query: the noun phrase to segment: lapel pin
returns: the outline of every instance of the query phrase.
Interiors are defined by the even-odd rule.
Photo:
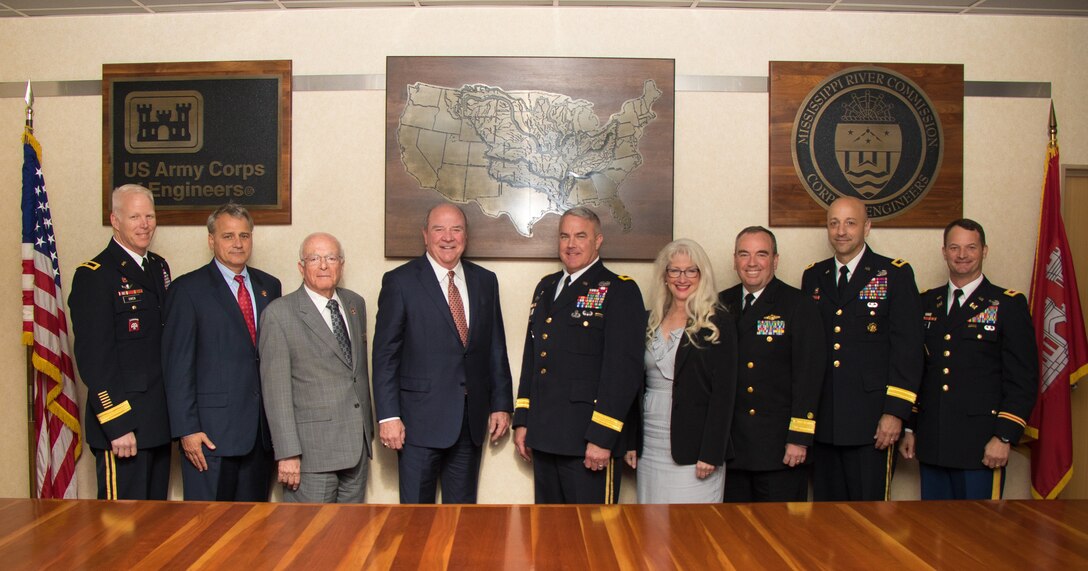
[[[267,292],[266,290],[262,290],[260,293],[261,296],[263,297],[267,297]]]

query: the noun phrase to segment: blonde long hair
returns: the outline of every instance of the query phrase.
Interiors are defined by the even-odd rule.
[[[649,301],[650,313],[646,333],[647,340],[651,339],[668,313],[674,298],[666,283],[666,268],[674,257],[681,254],[687,255],[700,272],[699,284],[686,301],[687,325],[684,332],[692,344],[699,345],[698,332],[705,328],[711,332],[703,339],[715,345],[718,341],[720,332],[710,318],[717,312],[726,310],[719,303],[712,267],[706,253],[698,243],[689,239],[678,239],[665,246],[656,258],[654,265],[654,281],[650,291]]]

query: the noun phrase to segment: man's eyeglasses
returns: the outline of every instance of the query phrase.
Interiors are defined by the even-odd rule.
[[[302,258],[302,261],[307,265],[319,265],[322,260],[329,266],[334,266],[339,264],[343,261],[343,257],[338,255],[326,255],[324,256],[312,255]]]

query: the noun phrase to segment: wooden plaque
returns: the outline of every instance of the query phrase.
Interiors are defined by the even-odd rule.
[[[873,223],[886,227],[944,227],[947,223],[962,216],[963,142],[963,66],[950,64],[884,64],[816,62],[770,62],[770,141],[769,223],[773,226],[824,226],[827,206],[838,196],[853,196],[864,201]]]
[[[150,189],[155,197],[158,224],[204,225],[207,217],[217,206],[231,201],[246,207],[258,224],[289,224],[291,220],[291,60],[277,60],[103,65],[103,165],[102,222],[109,225],[110,195],[114,187],[134,182]]]
[[[388,257],[414,257],[424,252],[421,230],[426,209],[445,201],[457,204],[466,212],[470,229],[466,255],[472,258],[556,258],[559,214],[575,205],[589,206],[601,217],[605,239],[601,254],[610,259],[651,260],[672,237],[674,82],[674,60],[652,59],[460,57],[388,57],[386,78],[387,110],[385,253]]]

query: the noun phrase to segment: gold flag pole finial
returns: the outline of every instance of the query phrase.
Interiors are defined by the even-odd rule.
[[[33,129],[33,105],[34,99],[30,81],[28,80],[24,100],[26,104],[26,125],[32,133]]]
[[[1049,125],[1049,129],[1050,145],[1054,147],[1057,143],[1057,124],[1053,101],[1051,101],[1050,112]]]

